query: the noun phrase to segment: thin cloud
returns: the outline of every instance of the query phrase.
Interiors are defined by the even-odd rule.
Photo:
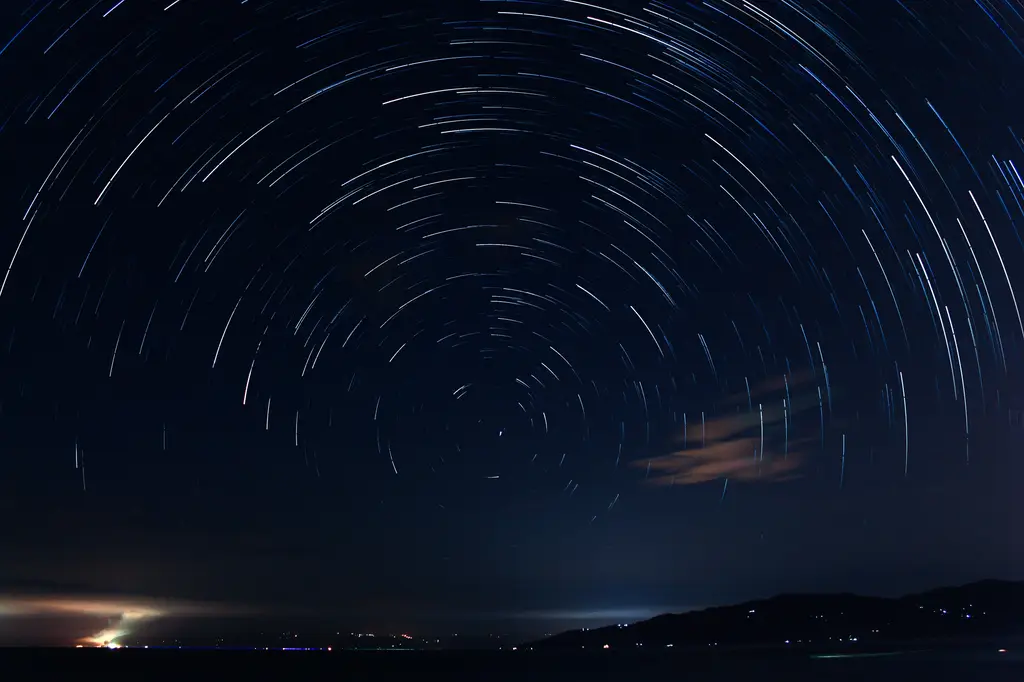
[[[650,467],[649,485],[690,485],[724,479],[744,481],[775,482],[796,478],[807,448],[814,439],[797,437],[790,432],[794,415],[819,406],[817,394],[807,391],[810,374],[770,378],[751,388],[749,400],[746,392],[731,396],[727,404],[738,411],[732,414],[717,416],[690,425],[676,440],[679,450],[652,459],[634,462],[634,466]]]
[[[534,610],[500,614],[501,618],[520,620],[549,621],[601,621],[609,623],[635,622],[652,618],[658,615],[666,613],[680,613],[698,609],[703,607],[661,606],[644,606],[642,607],[598,609],[587,610],[583,609]]]

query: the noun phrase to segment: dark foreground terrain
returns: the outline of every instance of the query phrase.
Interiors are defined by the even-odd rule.
[[[0,666],[5,680],[95,679],[184,680],[284,680],[299,682],[324,679],[352,681],[367,680],[437,681],[482,680],[549,682],[647,682],[670,680],[701,682],[816,682],[936,680],[994,682],[1019,682],[1024,679],[1024,649],[999,651],[999,641],[955,649],[950,647],[856,657],[824,658],[792,653],[771,653],[696,656],[667,652],[616,652],[612,651],[571,653],[511,652],[340,652],[133,650],[17,649],[0,650]]]
[[[927,639],[955,641],[991,639],[1024,635],[1024,582],[988,580],[955,587],[948,587],[894,599],[846,594],[792,594],[735,605],[661,616],[632,624],[570,631],[523,646],[540,650],[576,651],[585,648],[681,647],[691,649],[714,647],[769,647],[789,646],[834,650],[840,641],[856,651],[871,648],[892,649],[892,642],[909,642]],[[899,649],[916,648],[908,643]]]

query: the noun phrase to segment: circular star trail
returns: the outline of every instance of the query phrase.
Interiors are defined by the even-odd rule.
[[[583,525],[600,523],[648,486],[672,486],[720,505],[757,483],[798,479],[837,492],[875,479],[910,480],[939,465],[970,467],[980,425],[1005,418],[1024,333],[1019,286],[1024,198],[1015,90],[1024,20],[1013,1],[842,4],[713,0],[706,2],[229,2],[110,0],[8,6],[0,33],[0,156],[4,165],[0,324],[5,329],[3,429],[23,450],[19,476],[35,485],[102,493],[127,488],[218,491],[303,486],[359,495],[367,509],[401,497],[425,514],[460,505],[483,514],[524,504],[557,506]]]

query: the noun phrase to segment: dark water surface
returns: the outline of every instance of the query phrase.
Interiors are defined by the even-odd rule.
[[[344,681],[387,680],[452,682],[457,680],[555,682],[649,682],[675,680],[690,682],[836,682],[859,681],[878,682],[947,681],[1024,682],[1024,651],[999,652],[996,648],[914,651],[855,657],[829,657],[791,656],[695,658],[689,655],[644,654],[605,652],[571,654],[539,654],[528,652],[358,652],[223,651],[24,649],[0,650],[0,680],[112,679],[172,679],[184,682],[225,679],[247,682],[254,680],[285,680],[297,682],[325,679]]]

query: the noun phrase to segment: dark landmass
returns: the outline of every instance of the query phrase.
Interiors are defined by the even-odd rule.
[[[679,648],[684,650],[754,648],[796,648],[805,651],[865,651],[919,642],[962,641],[996,637],[1024,635],[1024,582],[987,580],[958,587],[948,587],[899,598],[868,597],[851,594],[818,595],[792,594],[741,604],[679,614],[667,614],[633,624],[570,631],[523,646],[537,650],[569,650],[594,649]]]
[[[190,650],[208,649],[239,650],[318,650],[372,652],[430,651],[453,650],[462,651],[495,650],[512,647],[512,641],[497,635],[488,636],[442,635],[434,637],[416,636],[404,634],[383,634],[331,632],[323,628],[303,628],[298,631],[229,632],[226,628],[217,634],[194,634],[190,636],[166,637],[142,633],[121,638],[117,642],[125,648],[175,649]]]
[[[706,682],[851,682],[906,682],[910,680],[955,680],[959,682],[1020,682],[1024,677],[1024,656],[1017,653],[1023,641],[1017,640],[1017,649],[1000,650],[996,641],[912,651],[890,652],[883,656],[843,658],[813,657],[790,650],[762,653],[726,654],[722,651],[685,653],[678,649],[562,651],[485,651],[389,652],[266,651],[103,649],[0,649],[0,667],[14,672],[12,679],[21,679],[31,671],[33,679],[125,679],[166,680],[199,679],[281,680],[344,680],[348,682],[375,680],[515,681],[656,682],[685,679]]]

